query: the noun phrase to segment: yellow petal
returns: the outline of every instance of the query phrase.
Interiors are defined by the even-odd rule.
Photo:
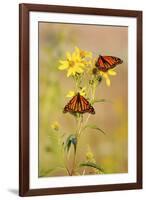
[[[76,61],[79,57],[78,58],[78,54],[75,53],[77,52],[73,52],[72,55],[72,60]]]
[[[74,69],[75,72],[79,73],[83,73],[84,70],[78,66],[75,66]]]
[[[59,60],[59,63],[62,64],[67,61],[65,60]]]
[[[83,68],[86,67],[86,62],[82,62],[81,64],[81,61],[78,65]]]
[[[73,68],[69,68],[68,70],[67,77],[72,76],[70,75],[75,75],[74,69]]]
[[[78,54],[80,54],[80,49],[77,47],[75,47],[75,52]]]
[[[68,52],[66,52],[66,58],[69,60],[71,60],[71,54]]]
[[[70,97],[68,98],[75,96],[75,92],[73,91],[69,91],[67,95],[65,96],[68,97]]]
[[[84,63],[78,62],[76,62],[74,66],[74,68],[81,68],[83,70],[86,66],[85,61]]]
[[[108,79],[110,78],[106,79],[106,83],[108,87],[111,85],[110,79]]]
[[[114,69],[109,69],[111,70],[108,70],[108,74],[112,76],[115,76],[117,74],[116,71],[112,70]]]
[[[59,61],[61,65],[58,67],[58,69],[63,70],[68,68],[69,66],[69,65],[68,61],[60,61],[62,60]]]
[[[103,75],[106,81],[106,85],[109,87],[111,84],[109,77],[107,73],[103,73]]]
[[[92,58],[92,52],[87,52],[86,55],[86,57]]]

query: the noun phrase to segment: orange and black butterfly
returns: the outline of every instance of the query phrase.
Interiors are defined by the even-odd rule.
[[[113,68],[117,66],[116,65],[120,64],[124,63],[123,62],[120,58],[112,56],[102,56],[100,55],[96,63],[95,64],[98,69],[104,72],[108,71],[108,70]]]
[[[78,94],[74,96],[64,108],[63,112],[65,113],[67,112],[76,113],[80,113],[82,114],[87,112],[91,114],[95,114],[95,110],[94,109],[88,101],[88,100],[84,98],[84,97],[79,94],[81,93],[76,93]]]

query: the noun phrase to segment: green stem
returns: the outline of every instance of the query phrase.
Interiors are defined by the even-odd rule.
[[[70,175],[71,177],[73,175],[75,171],[76,161],[76,151],[74,151],[73,164],[72,169]]]
[[[72,176],[74,174],[76,166],[76,161],[77,151],[79,139],[79,136],[82,129],[83,121],[83,115],[79,115],[77,126],[76,134],[77,140],[76,147],[76,151],[74,148],[73,160],[72,169],[70,175]]]
[[[70,171],[69,170],[66,162],[67,158],[66,158],[64,153],[63,152],[64,165],[65,168],[68,174],[69,175],[70,175]]]
[[[65,164],[65,168],[69,176],[70,176],[70,172],[67,166]]]
[[[97,83],[95,82],[93,85],[92,89],[91,90],[91,101],[94,101],[95,97],[96,87],[97,87]],[[90,117],[91,117],[91,114],[89,113],[86,119],[86,120],[83,125],[81,130],[80,131],[80,136],[82,132],[84,127],[86,126],[88,122]]]

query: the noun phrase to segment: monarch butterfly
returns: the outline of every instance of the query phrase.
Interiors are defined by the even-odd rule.
[[[77,113],[83,113],[81,114],[88,112],[91,114],[95,114],[95,110],[94,109],[88,101],[88,100],[84,98],[84,97],[79,94],[81,93],[76,93],[78,94],[74,96],[64,108],[63,112],[66,113],[66,112]]]
[[[108,70],[113,68],[117,65],[123,63],[123,62],[120,58],[112,56],[103,56],[99,55],[99,57],[96,63],[95,64],[98,69],[104,72],[108,71]]]

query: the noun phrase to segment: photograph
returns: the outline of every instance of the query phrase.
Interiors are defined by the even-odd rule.
[[[70,176],[101,175],[107,174],[124,173],[128,173],[128,84],[127,80],[128,74],[128,26],[115,26],[79,24],[55,23],[39,22],[39,84],[39,140],[39,177]]]

